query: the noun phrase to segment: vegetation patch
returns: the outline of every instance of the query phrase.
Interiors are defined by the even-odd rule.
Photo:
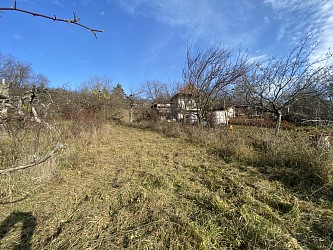
[[[253,156],[241,161],[242,154],[233,156],[235,160],[226,162],[208,143],[201,141],[192,134],[192,142],[179,138],[170,138],[158,133],[143,129],[113,124],[100,127],[96,132],[88,131],[68,142],[68,149],[54,159],[51,177],[47,180],[40,179],[42,172],[48,169],[45,165],[36,166],[33,171],[23,171],[0,177],[1,186],[0,243],[2,248],[9,249],[22,244],[33,249],[89,249],[93,248],[108,249],[266,249],[322,249],[329,248],[332,241],[331,228],[333,224],[332,199],[328,197],[329,185],[318,187],[314,190],[296,189],[291,188],[281,179],[274,177],[273,165],[267,166],[266,173],[263,166],[257,167],[251,157],[259,157],[258,148],[266,147],[265,143],[254,146],[243,140],[244,145],[251,148]],[[229,132],[230,136],[235,136],[236,131]],[[219,131],[220,136],[225,135],[225,131]]]

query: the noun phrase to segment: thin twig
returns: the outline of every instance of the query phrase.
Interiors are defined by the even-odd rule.
[[[332,183],[332,181],[331,181],[327,183],[321,187],[310,194],[310,196],[311,196],[323,189]],[[319,177],[318,174],[317,176]],[[322,179],[321,177],[320,179]]]
[[[67,145],[62,143],[57,143],[53,149],[47,154],[43,157],[32,162],[32,163],[25,165],[12,167],[7,169],[2,169],[0,170],[0,174],[8,174],[15,171],[22,170],[28,168],[33,167],[42,163],[48,160],[49,159],[56,153],[62,149],[66,148]]]
[[[22,9],[17,8],[16,5],[16,0],[14,3],[14,7],[6,8],[0,8],[0,12],[3,11],[16,11],[21,12],[35,16],[37,16],[53,20],[53,21],[57,21],[69,23],[77,25],[86,29],[92,32],[96,39],[97,39],[97,37],[96,33],[99,32],[103,32],[103,30],[100,30],[92,28],[77,22],[81,19],[79,17],[78,19],[73,11],[74,17],[73,19],[67,19],[57,18],[56,15],[52,16],[50,16],[34,12],[29,11]]]

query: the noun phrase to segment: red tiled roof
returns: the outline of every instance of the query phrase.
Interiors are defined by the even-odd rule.
[[[199,92],[199,91],[193,84],[189,83],[188,83],[177,93],[180,94],[198,94]]]

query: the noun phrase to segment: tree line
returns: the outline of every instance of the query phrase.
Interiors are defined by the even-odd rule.
[[[254,107],[262,112],[272,114],[276,122],[276,133],[279,134],[282,118],[295,123],[307,120],[333,120],[333,85],[332,64],[329,63],[332,56],[329,52],[321,58],[316,60],[312,60],[316,47],[316,43],[311,43],[311,37],[308,36],[297,43],[295,47],[286,54],[279,56],[269,56],[260,60],[251,60],[248,51],[240,47],[236,48],[226,46],[219,42],[215,42],[205,48],[198,48],[190,44],[187,49],[185,64],[183,68],[183,82],[168,84],[156,80],[144,82],[134,95],[127,96],[120,84],[113,86],[112,81],[104,77],[93,77],[84,83],[79,89],[74,91],[65,88],[51,89],[54,105],[57,109],[57,115],[67,119],[79,119],[79,116],[86,117],[92,116],[88,120],[120,120],[124,115],[124,111],[134,107],[134,103],[147,101],[155,103],[164,102],[169,102],[171,97],[183,86],[188,83],[192,84],[198,91],[193,97],[198,105],[198,122],[208,120],[212,110],[223,107],[238,105]],[[0,76],[4,77],[9,84],[11,95],[23,95],[32,86],[36,86],[40,89],[45,88],[49,82],[44,75],[34,73],[30,64],[9,56],[0,55]]]

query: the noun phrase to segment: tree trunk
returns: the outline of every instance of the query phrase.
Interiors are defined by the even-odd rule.
[[[276,127],[275,134],[278,135],[279,135],[280,131],[282,118],[282,114],[281,110],[277,110],[276,112],[277,118]]]

